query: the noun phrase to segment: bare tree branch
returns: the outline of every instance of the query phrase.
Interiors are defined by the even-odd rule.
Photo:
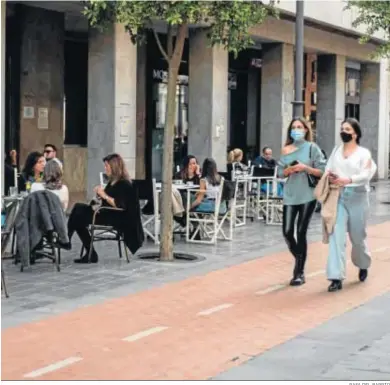
[[[163,47],[161,43],[160,39],[157,32],[156,31],[153,25],[152,26],[152,30],[156,41],[159,49],[161,53],[167,62],[169,63],[170,59]]]
[[[167,41],[167,54],[170,60],[172,58],[173,52],[173,28],[171,24],[168,24]]]
[[[185,23],[178,25],[178,31],[177,33],[175,46],[172,58],[173,58],[173,63],[171,64],[175,67],[179,67],[182,56],[188,25]]]

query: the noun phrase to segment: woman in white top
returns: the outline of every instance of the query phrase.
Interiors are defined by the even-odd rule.
[[[352,263],[359,268],[359,279],[362,283],[366,280],[371,262],[371,257],[366,242],[366,229],[369,206],[369,183],[376,171],[376,167],[369,150],[359,145],[362,134],[359,122],[355,119],[349,118],[342,123],[340,136],[343,142],[341,146],[335,148],[329,159],[326,169],[329,175],[331,183],[340,187],[340,195],[337,208],[336,224],[329,240],[329,253],[327,267],[327,277],[331,282],[328,291],[333,292],[342,289],[342,282],[345,278],[346,262],[346,233],[348,232],[352,245]]]
[[[31,193],[42,190],[47,190],[57,195],[61,202],[64,212],[67,209],[69,201],[69,193],[68,189],[66,185],[62,184],[62,177],[63,175],[62,168],[56,160],[51,160],[46,163],[43,174],[43,183],[33,183],[31,189]]]
[[[200,185],[199,192],[196,197],[191,206],[191,210],[199,212],[213,212],[215,209],[215,205],[218,195],[221,191],[221,187],[222,177],[218,174],[217,170],[217,166],[215,160],[211,158],[206,158],[203,164],[202,171],[202,175],[200,181]],[[221,202],[220,209],[221,214],[225,213],[227,209],[226,202]]]

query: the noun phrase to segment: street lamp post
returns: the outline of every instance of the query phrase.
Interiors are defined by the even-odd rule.
[[[294,88],[293,117],[302,117],[304,114],[304,102],[302,99],[303,82],[304,48],[304,0],[296,0],[296,12],[295,35],[295,67]]]

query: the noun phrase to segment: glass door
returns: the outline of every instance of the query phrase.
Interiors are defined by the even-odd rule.
[[[155,83],[153,86],[155,123],[152,128],[152,151],[151,155],[152,159],[152,178],[156,178],[156,180],[161,180],[162,176],[164,128],[166,117],[167,93],[167,83]],[[174,169],[172,170],[174,174],[180,169],[183,158],[187,155],[188,118],[188,84],[178,84],[176,90],[176,114],[174,130]]]

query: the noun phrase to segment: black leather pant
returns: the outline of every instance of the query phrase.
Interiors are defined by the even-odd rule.
[[[310,221],[316,206],[316,201],[314,200],[308,203],[299,205],[283,205],[283,234],[288,247],[295,258],[297,262],[296,268],[299,270],[298,273],[303,273],[307,255],[307,232]],[[295,223],[298,216],[297,225],[297,237],[295,240]]]

